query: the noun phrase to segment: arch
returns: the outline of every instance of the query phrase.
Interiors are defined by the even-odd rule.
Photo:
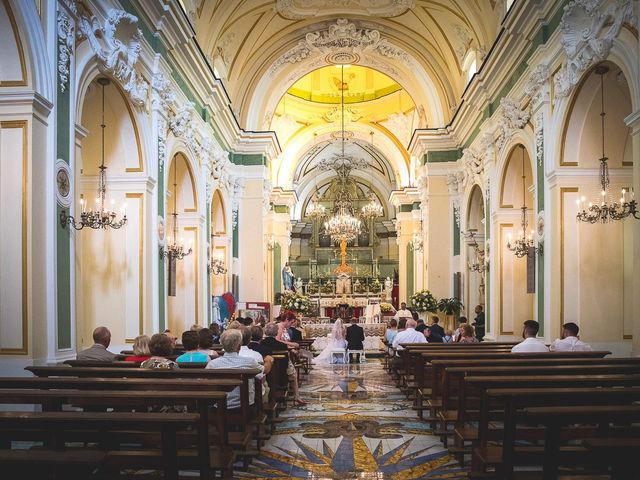
[[[199,270],[205,263],[199,257],[204,249],[200,249],[200,218],[196,185],[196,179],[189,157],[181,151],[177,151],[172,156],[165,168],[165,200],[166,204],[165,213],[167,217],[171,216],[172,220],[167,222],[169,229],[167,237],[167,246],[176,243],[182,244],[185,251],[191,250],[190,254],[181,259],[175,261],[175,270],[170,260],[165,262],[168,269],[167,278],[175,274],[175,295],[168,295],[167,304],[167,324],[169,329],[177,334],[189,329],[195,323],[199,323],[204,313],[200,311],[200,301],[199,290],[201,286]]]
[[[476,248],[483,252],[485,251],[485,229],[484,222],[486,221],[484,196],[481,187],[475,183],[471,188],[467,199],[465,221],[467,234],[470,230],[474,230],[473,241],[470,236],[466,235],[464,240],[466,264],[464,268],[466,272],[465,291],[465,297],[464,301],[470,312],[475,305],[485,305],[485,276],[484,272],[473,271],[470,267],[471,264],[480,263],[484,264],[484,253],[478,256]],[[475,240],[477,247],[473,244]]]
[[[531,161],[531,156],[524,144],[519,143],[506,150],[507,154],[501,169],[499,195],[499,203],[498,208],[507,209],[519,209],[525,200],[528,208],[532,208],[535,196],[530,187],[536,184],[533,174],[534,170]],[[523,195],[521,179],[524,174],[525,180],[524,184],[525,191]]]
[[[222,260],[227,268],[227,273],[220,275],[209,275],[210,288],[211,295],[220,295],[228,291],[228,281],[230,273],[229,262],[230,253],[229,250],[229,241],[227,225],[227,212],[225,200],[220,189],[217,189],[212,196],[211,205],[211,228],[210,235],[211,241],[209,257]]]
[[[227,235],[227,224],[225,204],[221,191],[217,189],[212,196],[211,209],[211,235]]]

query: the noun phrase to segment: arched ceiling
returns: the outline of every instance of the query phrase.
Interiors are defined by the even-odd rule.
[[[279,98],[298,80],[310,71],[332,63],[341,63],[331,56],[342,52],[351,55],[350,63],[369,66],[387,74],[406,89],[425,116],[429,127],[443,126],[451,119],[467,81],[461,66],[467,51],[476,50],[482,56],[495,40],[504,11],[504,0],[183,0],[192,22],[199,42],[225,84],[241,124],[245,128],[257,130],[267,128]]]

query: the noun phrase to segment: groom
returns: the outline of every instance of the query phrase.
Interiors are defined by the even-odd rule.
[[[346,329],[347,350],[363,350],[363,341],[365,340],[364,331],[362,327],[357,324],[358,320],[357,316],[351,319],[351,325]],[[352,353],[348,361],[351,362],[351,357]],[[357,354],[358,356],[361,354]]]

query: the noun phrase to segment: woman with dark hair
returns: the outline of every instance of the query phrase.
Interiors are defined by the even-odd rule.
[[[205,354],[213,358],[217,357],[219,355],[212,349],[213,343],[213,332],[207,328],[203,328],[198,332],[199,338],[199,347],[197,351]]]
[[[178,369],[178,364],[166,358],[173,353],[173,344],[171,339],[165,334],[154,334],[149,341],[149,346],[151,357],[141,364],[141,368],[156,369]]]
[[[176,359],[176,362],[207,362],[210,360],[210,356],[202,352],[198,351],[199,345],[199,335],[197,331],[185,331],[182,335],[182,344],[185,350],[185,352]]]
[[[209,327],[212,333],[213,337],[213,344],[219,344],[220,342],[220,336],[222,332],[220,327],[221,326],[215,323],[212,323]]]

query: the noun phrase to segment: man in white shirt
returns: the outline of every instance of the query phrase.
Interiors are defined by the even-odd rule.
[[[406,323],[406,329],[396,334],[393,341],[392,345],[394,349],[398,350],[402,350],[404,348],[399,344],[404,343],[427,343],[424,333],[416,331],[415,328],[417,326],[417,322],[413,319],[409,319]]]
[[[592,347],[588,344],[578,339],[579,328],[574,322],[570,322],[563,325],[563,329],[561,338],[554,341],[550,346],[550,351],[593,351]]]
[[[401,302],[401,304],[400,308],[396,313],[394,317],[395,318],[397,319],[402,318],[413,318],[412,315],[411,311],[407,309],[406,304],[405,302]]]
[[[531,320],[525,321],[522,335],[524,339],[523,341],[513,347],[511,351],[513,353],[524,353],[547,352],[549,351],[545,344],[536,338],[539,328],[538,322]]]
[[[257,362],[252,358],[239,356],[239,352],[242,344],[242,335],[240,331],[236,329],[232,329],[224,332],[221,337],[220,341],[225,351],[224,355],[214,359],[209,362],[206,367],[208,369],[224,369],[235,368],[242,369],[255,368],[260,370],[261,375],[264,371],[264,367]],[[240,408],[241,403],[240,398],[240,387],[237,387],[227,394],[227,406],[229,410]],[[248,381],[249,401],[250,405],[255,404],[255,385],[253,380]]]

